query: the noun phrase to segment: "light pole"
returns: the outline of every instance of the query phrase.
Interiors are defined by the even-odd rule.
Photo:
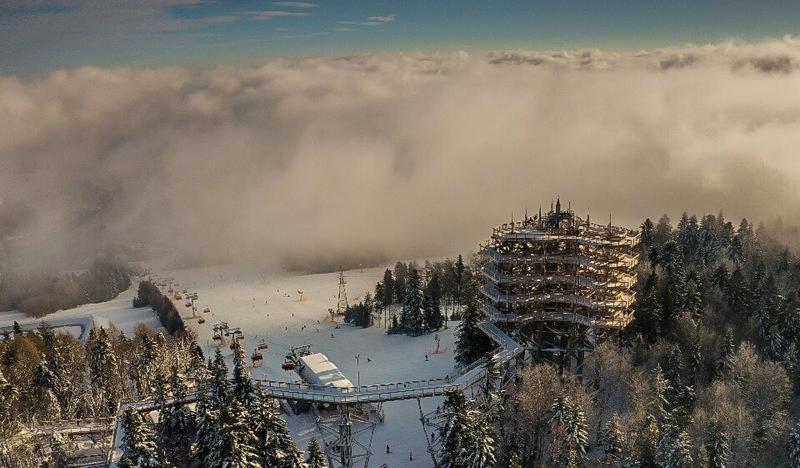
[[[357,387],[361,388],[360,387],[360,354],[356,354],[355,356],[354,354],[354,359],[356,360],[357,366]]]

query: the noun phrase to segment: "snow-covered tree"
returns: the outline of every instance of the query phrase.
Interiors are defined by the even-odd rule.
[[[474,402],[469,402],[462,392],[450,392],[444,405],[445,424],[440,428],[439,434],[442,444],[439,455],[439,466],[443,468],[487,468],[494,467],[496,461],[495,452],[495,440],[492,427],[483,413],[474,406]]]
[[[422,309],[422,305],[423,299],[419,271],[415,268],[411,268],[408,277],[408,281],[404,304],[400,318],[400,327],[403,332],[412,335],[418,335],[424,333],[424,317]]]
[[[254,403],[255,393],[255,389],[251,380],[249,372],[246,367],[244,352],[242,347],[236,347],[233,354],[233,394],[245,408],[250,409]]]
[[[549,420],[550,430],[556,435],[553,444],[554,458],[562,465],[570,467],[578,466],[581,460],[585,458],[588,445],[588,427],[583,409],[569,397],[558,397],[553,403]]]
[[[478,324],[482,318],[476,302],[474,300],[470,300],[462,314],[462,322],[458,325],[455,357],[457,362],[464,366],[472,363],[491,348],[491,343],[488,337],[478,328]]]
[[[278,468],[303,468],[302,454],[291,438],[286,422],[279,414],[277,402],[273,399],[268,397],[259,391],[254,398],[254,405],[250,410],[250,418],[255,438],[255,445],[256,452],[262,465]]]
[[[798,423],[790,434],[787,448],[788,464],[791,468],[796,468],[800,467],[800,423]]]
[[[170,462],[177,464],[187,459],[191,453],[191,448],[195,431],[195,420],[194,415],[189,408],[183,401],[186,396],[186,387],[181,376],[178,372],[176,365],[171,367],[170,386],[175,403],[172,407],[165,407],[161,409],[157,431],[157,438],[158,444]]]
[[[224,359],[220,350],[217,349],[213,360],[208,364],[210,393],[212,399],[217,404],[226,401],[228,393],[227,378],[228,369]]]
[[[18,400],[19,392],[17,388],[7,380],[0,369],[0,440],[4,439],[14,428],[17,420],[17,416],[14,411],[14,407]]]
[[[231,396],[219,410],[219,419],[215,425],[216,433],[212,441],[212,445],[205,460],[206,466],[240,468],[254,468],[262,466],[259,462],[254,446],[256,441],[253,433],[249,426],[248,416],[246,411],[236,398]]]
[[[105,414],[112,414],[115,410],[120,397],[117,356],[110,339],[104,328],[100,327],[94,336],[94,340],[90,340],[90,371],[92,390],[95,396],[95,400],[98,404],[98,409]]]
[[[156,467],[161,466],[158,460],[155,439],[152,430],[139,413],[129,407],[122,415],[122,424],[123,436],[122,440],[123,454],[119,466],[124,468],[139,467],[143,468],[148,467]]]
[[[434,271],[425,288],[425,292],[422,305],[423,309],[425,326],[426,330],[439,330],[444,324],[444,318],[441,311],[441,282],[438,272]]]
[[[691,454],[692,447],[691,442],[687,433],[681,430],[675,425],[669,422],[664,425],[663,435],[656,451],[656,462],[663,468],[689,468],[693,466],[693,460]]]
[[[705,449],[707,454],[708,464],[708,468],[724,468],[728,465],[729,449],[728,438],[720,426],[716,421],[712,421],[710,426],[705,444]]]
[[[614,412],[611,418],[605,426],[603,430],[602,437],[603,444],[605,445],[605,452],[607,461],[614,462],[620,459],[625,446],[625,435],[622,430],[621,420],[617,412]]]
[[[326,460],[324,455],[320,447],[315,438],[312,438],[308,446],[307,453],[305,461],[307,468],[326,468],[327,466]]]

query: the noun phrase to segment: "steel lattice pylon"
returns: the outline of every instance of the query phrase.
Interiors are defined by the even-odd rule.
[[[371,447],[376,423],[367,416],[354,414],[350,405],[340,405],[339,410],[339,415],[324,417],[318,417],[316,423],[323,439],[325,451],[330,467],[354,468],[357,462],[363,461],[363,467],[367,468],[372,454]],[[369,433],[368,441],[363,442],[359,439]]]
[[[344,315],[346,310],[349,306],[348,303],[345,285],[347,285],[342,271],[340,268],[339,277],[339,287],[337,307],[337,313],[340,315]]]

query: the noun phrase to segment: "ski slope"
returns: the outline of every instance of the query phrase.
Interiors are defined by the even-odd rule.
[[[329,323],[327,309],[337,307],[338,273],[295,275],[284,273],[265,274],[256,268],[237,265],[225,265],[212,267],[170,270],[153,268],[153,274],[162,279],[173,278],[175,289],[198,293],[197,315],[206,318],[205,324],[199,324],[189,308],[184,307],[183,301],[175,301],[186,325],[197,332],[198,340],[208,356],[217,349],[212,338],[214,323],[227,322],[230,327],[240,327],[245,337],[242,343],[248,358],[259,343],[266,342],[269,347],[259,368],[251,369],[252,377],[259,379],[301,382],[295,371],[282,371],[281,366],[291,346],[310,344],[312,352],[323,353],[355,385],[362,385],[435,379],[455,375],[453,354],[454,322],[439,333],[443,354],[429,354],[435,347],[434,334],[417,337],[386,334],[383,326],[364,329],[342,323]],[[370,466],[378,467],[385,463],[391,467],[432,467],[419,417],[419,409],[415,400],[389,402],[384,404],[385,422],[377,425],[374,436]],[[382,279],[385,267],[345,271],[347,295],[350,303],[359,302],[367,292],[372,292],[376,282]],[[305,449],[311,437],[320,438],[312,414],[286,417],[293,435],[301,449]],[[422,399],[423,411],[433,411],[442,401],[441,397]],[[220,348],[231,365],[232,351],[226,346]],[[304,300],[300,302],[298,290],[302,291]],[[354,355],[361,355],[358,366]],[[211,310],[206,314],[200,312],[207,307]],[[392,453],[385,453],[388,444]]]
[[[138,280],[134,279],[132,287],[110,301],[99,303],[87,304],[71,309],[58,311],[39,318],[32,318],[16,311],[0,312],[0,330],[10,329],[16,320],[24,330],[37,329],[43,320],[57,332],[69,333],[83,341],[88,337],[88,333],[92,326],[107,326],[112,323],[121,331],[130,337],[134,335],[136,327],[140,324],[144,324],[155,330],[164,330],[159,321],[149,308],[134,308],[131,303],[138,285]]]

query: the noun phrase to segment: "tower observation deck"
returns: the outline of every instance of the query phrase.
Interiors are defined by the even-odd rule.
[[[490,320],[507,329],[515,329],[519,340],[535,353],[535,358],[558,362],[564,368],[576,364],[575,370],[580,374],[584,353],[600,340],[625,327],[630,321],[639,256],[636,250],[641,235],[636,231],[610,225],[598,225],[577,217],[571,209],[563,210],[559,199],[549,212],[525,218],[520,222],[512,222],[494,227],[490,239],[480,247],[485,260],[482,272],[486,280],[480,291],[484,297],[482,308]]]

